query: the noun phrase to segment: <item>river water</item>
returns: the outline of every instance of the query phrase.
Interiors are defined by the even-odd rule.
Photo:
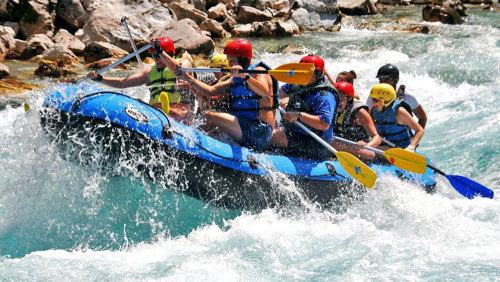
[[[27,95],[32,110],[26,113],[17,100],[1,99],[0,122],[0,281],[71,280],[163,280],[167,281],[192,280],[345,280],[436,280],[492,281],[500,279],[500,205],[498,198],[469,200],[459,195],[442,176],[438,178],[437,192],[433,196],[414,186],[381,175],[375,187],[358,200],[336,208],[321,210],[305,203],[306,208],[270,209],[259,211],[224,210],[190,198],[133,173],[101,173],[66,160],[42,133],[38,111],[44,96],[60,87],[42,79],[47,87]],[[500,14],[488,11],[470,10],[466,24],[454,26],[432,23],[429,35],[390,30],[394,26],[404,27],[405,23],[394,23],[401,17],[419,22],[421,9],[417,8],[397,9],[387,16],[361,17],[345,22],[339,33],[306,33],[299,37],[282,39],[252,39],[257,57],[275,67],[283,63],[298,62],[300,55],[287,55],[265,52],[283,44],[296,43],[325,58],[327,68],[332,74],[353,69],[359,74],[354,87],[364,101],[375,82],[376,70],[386,62],[400,67],[402,82],[418,99],[428,114],[426,133],[419,149],[431,157],[435,165],[447,173],[467,176],[500,193],[500,113],[494,104],[500,96]],[[128,92],[140,97],[147,89],[134,89]],[[360,25],[374,25],[374,29],[359,29]]]

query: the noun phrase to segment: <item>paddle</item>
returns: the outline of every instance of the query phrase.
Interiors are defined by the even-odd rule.
[[[300,84],[304,85],[308,84],[311,79],[314,72],[314,64],[310,63],[288,63],[271,70],[240,70],[239,73],[260,74],[268,74],[272,76],[277,80],[282,82],[294,84]],[[215,68],[181,68],[181,71],[188,72],[186,71],[207,72],[231,72],[231,69]]]
[[[350,175],[355,179],[368,188],[372,188],[374,185],[377,178],[377,174],[370,168],[353,155],[346,152],[338,151],[334,149],[331,145],[318,136],[301,123],[295,120],[294,123],[306,132],[330,151],[336,156],[339,162],[346,172]],[[278,108],[282,114],[286,113],[282,108]]]
[[[442,171],[435,167],[427,163],[427,166],[439,174],[446,177],[454,189],[462,195],[467,198],[471,199],[478,195],[482,197],[488,198],[492,199],[494,195],[494,192],[488,188],[466,177],[458,175],[448,175]],[[396,145],[387,140],[382,138],[383,141],[392,147],[396,147]]]
[[[116,62],[97,71],[97,74],[101,74],[127,61],[132,58],[136,55],[141,53],[145,51],[150,47],[151,47],[151,44],[148,44],[138,50],[130,54]]]
[[[368,146],[364,146],[363,148],[370,151],[374,152],[379,155],[383,155],[391,164],[405,170],[421,174],[425,173],[427,165],[427,158],[419,154],[406,150],[399,148],[392,148],[385,151],[379,150]],[[350,140],[349,140],[334,136],[333,139],[337,141],[355,146],[358,144]]]
[[[96,72],[97,74],[101,74],[123,63],[132,58],[136,55],[141,53],[148,49],[150,46],[151,48],[151,44],[148,44],[138,50],[130,54],[116,62],[101,69]],[[79,84],[88,80],[89,78],[87,77],[76,83]]]
[[[126,20],[126,16],[123,16],[121,20],[121,22],[125,28],[129,38],[129,40],[134,51],[135,53],[137,50],[137,48],[135,44],[134,40],[130,31]],[[142,69],[144,68],[142,62],[141,58],[140,58],[139,54],[136,54],[136,56],[140,69]]]

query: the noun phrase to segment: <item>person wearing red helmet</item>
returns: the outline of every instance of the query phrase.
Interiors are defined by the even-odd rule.
[[[148,52],[153,58],[156,64],[151,67],[144,69],[127,77],[105,77],[93,71],[88,74],[88,78],[112,87],[119,88],[123,88],[134,87],[144,85],[150,85],[150,98],[149,103],[155,107],[162,108],[160,97],[161,92],[166,92],[169,101],[170,110],[169,114],[177,120],[184,120],[191,114],[191,108],[194,104],[194,97],[190,97],[188,91],[182,91],[173,85],[177,82],[174,73],[174,68],[182,66],[188,68],[192,67],[191,61],[184,59],[174,59],[175,51],[174,44],[171,38],[167,37],[161,37],[156,39],[151,40],[152,47],[148,48]]]
[[[285,154],[304,158],[317,159],[324,159],[327,155],[327,149],[306,132],[296,125],[293,121],[301,121],[306,127],[329,143],[332,141],[333,132],[331,124],[337,104],[336,98],[337,92],[324,76],[324,62],[321,57],[313,55],[309,55],[301,58],[300,63],[313,63],[315,68],[314,74],[307,86],[302,85],[284,84],[280,90],[280,100],[287,113],[283,114],[282,122],[283,130],[275,130],[273,133],[272,144],[282,149]]]
[[[345,151],[365,160],[373,160],[376,156],[374,152],[363,149],[364,146],[369,146],[375,148],[381,143],[381,139],[376,129],[373,121],[369,113],[369,108],[362,102],[354,99],[355,95],[354,89],[351,83],[344,81],[340,81],[334,84],[339,93],[339,104],[332,123],[334,135],[346,139],[356,142],[358,146],[353,146],[332,140],[331,146],[340,151]]]
[[[241,39],[232,41],[225,46],[224,53],[227,57],[231,71],[230,74],[231,78],[214,85],[209,85],[196,79],[191,74],[178,72],[189,85],[194,88],[196,94],[210,98],[219,96],[220,100],[224,100],[227,96],[232,102],[229,113],[223,112],[206,111],[203,116],[205,120],[203,130],[210,130],[214,128],[218,128],[227,134],[240,144],[247,147],[259,149],[265,148],[269,143],[276,120],[276,110],[279,104],[278,99],[278,82],[268,74],[257,74],[239,73],[244,69],[267,70],[271,68],[263,63],[252,64],[252,45],[246,40]]]

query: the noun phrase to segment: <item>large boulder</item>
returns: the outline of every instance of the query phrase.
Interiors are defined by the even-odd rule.
[[[371,0],[338,0],[337,3],[339,8],[341,12],[347,15],[357,15],[355,16],[364,15],[372,15],[377,13],[377,9],[375,6],[374,2]]]
[[[208,17],[210,18],[221,22],[228,18],[230,18],[226,5],[222,3],[220,3],[215,6],[211,7],[208,11]]]
[[[74,54],[78,55],[82,55],[84,54],[85,44],[66,30],[64,29],[60,29],[57,33],[53,38],[54,43],[65,47],[72,51]]]
[[[77,65],[79,64],[79,60],[78,58],[72,51],[65,47],[60,45],[54,44],[48,49],[43,52],[39,57],[41,59],[53,61],[61,60],[64,64],[68,65]]]
[[[15,0],[4,0],[0,1],[0,20],[10,21],[14,22],[18,22],[26,12],[26,5],[25,1]]]
[[[222,24],[213,19],[208,19],[203,22],[199,26],[201,30],[209,31],[211,35],[212,38],[221,38],[230,37],[230,34],[223,28]]]
[[[238,16],[237,14],[236,20],[240,23],[245,23],[262,22],[271,20],[274,16],[268,10],[264,11],[261,11],[255,8],[247,6],[241,6],[239,9]]]
[[[106,42],[98,41],[96,42],[91,42],[86,45],[84,58],[86,64],[97,61],[101,59],[108,58],[115,58],[120,59],[128,55],[128,52],[118,47]]]
[[[296,23],[300,30],[332,30],[335,26],[339,24],[341,19],[341,16],[337,14],[318,13],[313,11],[310,12],[303,8],[298,9],[293,11],[291,15],[291,19]]]
[[[26,3],[26,10],[24,15],[21,19],[20,24],[21,25],[20,29],[23,36],[27,38],[34,34],[44,34],[50,37],[53,35],[54,29],[55,7],[55,3],[50,0],[28,0]]]
[[[16,45],[14,37],[14,32],[12,28],[5,26],[0,25],[0,60],[1,60],[8,56],[11,51],[15,49],[15,45]]]
[[[177,22],[173,22],[173,23],[163,30],[158,31],[153,33],[152,37],[155,38],[164,36],[172,38],[177,53],[179,53],[183,50],[188,52],[191,54],[204,54],[208,55],[212,53],[214,48],[214,42],[210,37],[203,35],[201,30],[192,19],[184,19]]]
[[[61,60],[52,61],[48,60],[40,60],[37,69],[35,69],[34,74],[40,77],[51,77],[56,78],[68,76],[77,74],[75,71],[67,67],[63,61]]]
[[[126,0],[89,1],[83,1],[83,6],[88,13],[89,17],[82,29],[79,39],[86,44],[93,41],[100,41],[107,42],[119,47],[124,50],[131,52],[133,49],[130,43],[127,32],[121,24],[121,17],[126,16],[129,29],[137,45],[148,42],[153,32],[164,29],[172,23],[173,19],[170,10],[163,5],[158,4],[158,0],[142,0],[139,4]]]
[[[208,19],[208,17],[206,13],[199,10],[194,7],[195,6],[190,4],[184,3],[174,2],[169,5],[169,8],[173,11],[175,15],[177,20],[181,20],[187,18],[193,20],[196,24],[200,24],[204,21]]]
[[[71,30],[75,31],[83,27],[88,17],[86,12],[80,0],[61,0],[57,2],[56,11],[56,17],[63,27],[66,27]]]
[[[433,22],[440,22],[446,24],[461,24],[463,21],[458,11],[455,9],[447,7],[434,5],[426,5],[422,11],[422,17],[424,21]]]
[[[47,35],[43,34],[34,34],[27,39],[27,44],[25,48],[20,56],[23,59],[29,59],[33,57],[41,54],[46,50],[50,48],[53,44],[51,40]]]
[[[296,9],[303,8],[309,11],[313,11],[318,13],[337,14],[339,9],[338,10],[337,1],[335,0],[321,0],[323,1],[317,0],[290,0],[290,4],[292,8],[292,9]]]

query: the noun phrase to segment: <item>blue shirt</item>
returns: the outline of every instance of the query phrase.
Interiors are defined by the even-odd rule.
[[[334,115],[335,110],[337,105],[334,97],[332,93],[328,92],[327,91],[328,95],[324,95],[319,91],[315,92],[317,93],[312,93],[305,95],[305,101],[311,110],[309,114],[318,116],[321,120],[330,125],[331,125]],[[324,131],[322,137],[326,142],[330,143],[332,139],[333,135],[333,127],[331,126],[326,130]],[[285,130],[291,130],[297,133],[309,136],[310,135],[297,126],[293,126],[289,128],[285,128]],[[292,85],[290,84],[286,84],[282,86],[282,89],[287,95]],[[314,129],[306,124],[303,124],[307,127],[312,130]]]

